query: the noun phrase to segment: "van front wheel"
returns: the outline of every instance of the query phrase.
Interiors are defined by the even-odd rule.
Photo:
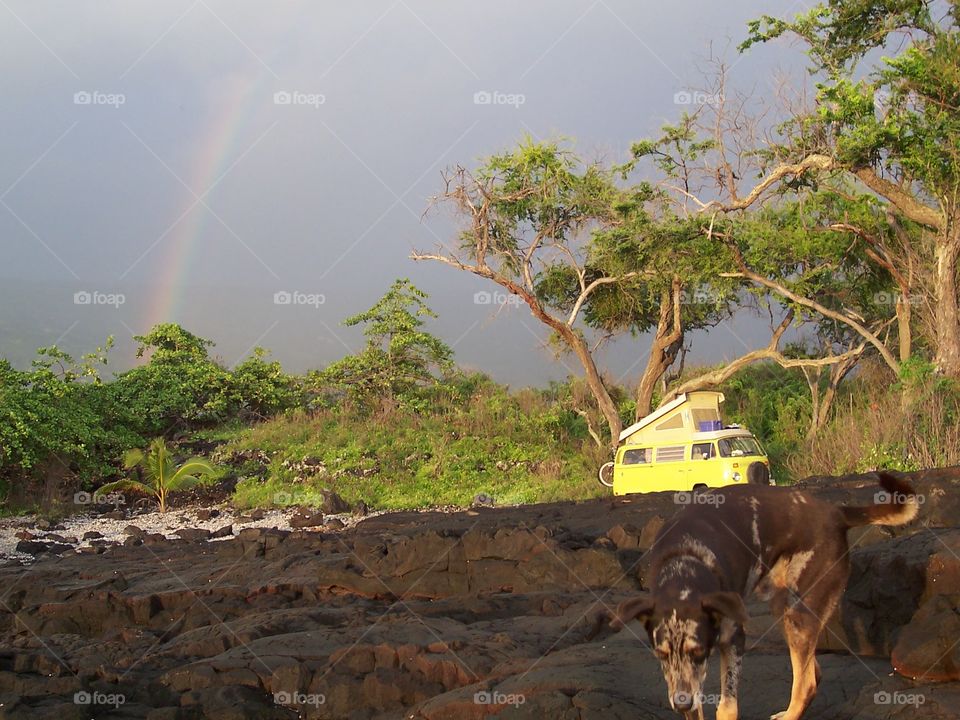
[[[610,461],[601,466],[598,473],[598,479],[601,484],[606,487],[611,488],[613,487],[613,475],[614,463]]]
[[[698,493],[706,491],[709,487],[705,484],[699,483],[694,485],[692,489],[693,493]]]

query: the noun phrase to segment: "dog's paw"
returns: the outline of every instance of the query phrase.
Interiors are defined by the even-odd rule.
[[[770,716],[770,720],[782,720],[782,718],[786,717],[788,711],[784,710]]]

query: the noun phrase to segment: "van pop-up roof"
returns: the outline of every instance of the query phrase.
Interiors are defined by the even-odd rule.
[[[683,394],[624,430],[619,436],[620,442],[632,445],[691,440],[699,433],[719,431],[723,428],[720,413],[720,405],[724,400],[724,393],[713,391],[697,391]]]

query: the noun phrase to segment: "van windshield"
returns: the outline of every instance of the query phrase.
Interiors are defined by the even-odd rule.
[[[751,437],[734,437],[719,439],[718,444],[719,453],[723,457],[756,456],[762,455],[759,445],[755,438]]]

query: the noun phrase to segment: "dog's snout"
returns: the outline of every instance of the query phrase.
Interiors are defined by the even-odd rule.
[[[687,711],[692,709],[693,705],[693,696],[689,693],[680,691],[675,693],[673,697],[673,705],[675,710],[680,711]]]

